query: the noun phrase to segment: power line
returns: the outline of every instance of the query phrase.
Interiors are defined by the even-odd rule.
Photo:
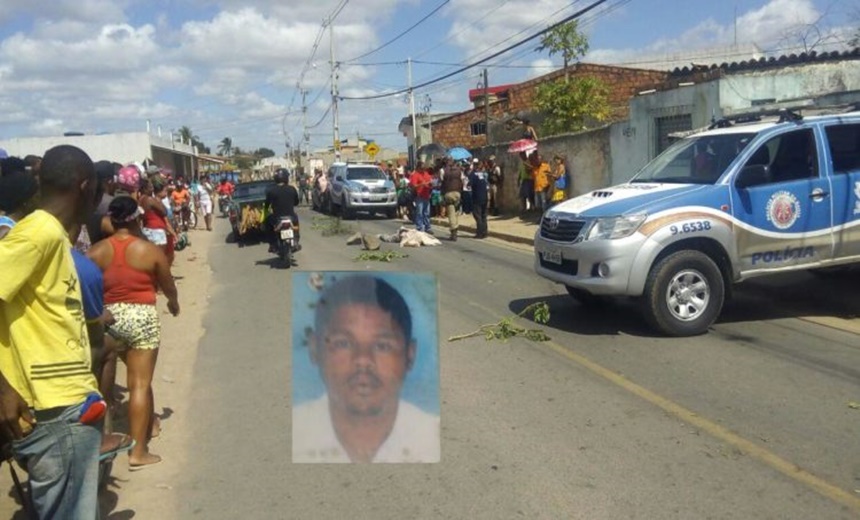
[[[411,26],[380,46],[372,50],[346,61],[351,62],[366,57],[379,51],[403,37],[432,16],[450,2],[450,0],[445,0],[429,13],[423,17]]]
[[[417,54],[416,57],[420,57],[425,55],[441,46],[446,42],[458,35],[461,34],[480,21],[485,20],[508,3],[511,0],[504,0],[495,7],[467,24],[459,31],[451,34],[441,40],[435,45]]]
[[[521,46],[562,25],[568,22],[578,18],[603,4],[609,0],[596,0],[596,1],[582,9],[564,18],[558,22],[528,37],[498,51],[490,55],[458,69],[452,72],[414,86],[393,92],[371,96],[355,97],[341,97],[341,99],[348,100],[356,100],[379,99],[399,95],[407,92],[411,90],[419,89],[433,84],[461,73],[465,71],[478,66],[516,48]]]

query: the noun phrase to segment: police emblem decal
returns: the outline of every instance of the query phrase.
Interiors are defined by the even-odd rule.
[[[782,230],[789,229],[799,219],[801,212],[801,208],[798,198],[792,193],[785,191],[780,191],[773,194],[767,204],[766,209],[767,220],[773,224],[776,228]]]

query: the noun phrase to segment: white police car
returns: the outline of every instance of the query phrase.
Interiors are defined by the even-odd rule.
[[[758,275],[860,262],[860,112],[802,118],[788,111],[777,121],[733,124],[725,119],[707,130],[681,139],[647,165],[628,183],[592,192],[560,204],[545,214],[535,238],[535,269],[538,275],[565,285],[572,296],[585,303],[594,295],[640,297],[644,314],[653,327],[669,335],[684,336],[705,332],[718,316],[732,284]]]

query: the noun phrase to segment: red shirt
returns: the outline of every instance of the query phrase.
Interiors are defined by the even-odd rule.
[[[221,195],[232,195],[233,191],[233,185],[229,183],[223,183],[225,184],[220,184],[217,188],[217,192]]]
[[[409,182],[410,187],[414,188],[417,198],[422,199],[429,200],[431,196],[432,188],[431,184],[433,179],[431,175],[425,171],[419,171],[415,171],[410,175]]]
[[[138,270],[128,265],[126,257],[126,250],[129,245],[139,239],[135,237],[131,237],[121,240],[115,235],[108,238],[113,250],[113,258],[110,265],[103,271],[104,285],[104,304],[123,303],[128,303],[152,305],[156,305],[156,293],[157,283],[155,274]]]

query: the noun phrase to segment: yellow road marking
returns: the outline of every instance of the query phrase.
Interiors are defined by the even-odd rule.
[[[764,448],[672,401],[659,395],[600,365],[552,341],[535,344],[546,346],[560,355],[629,392],[687,423],[699,428],[715,438],[737,448],[747,455],[757,460],[815,491],[825,497],[850,508],[860,513],[860,498],[849,492],[807,471],[793,463]],[[468,302],[494,316],[499,314],[478,303]]]
[[[575,353],[552,341],[542,343],[557,353],[648,402],[736,448],[753,458],[767,465],[789,477],[807,486],[827,498],[860,512],[860,499],[849,492],[801,468],[795,464],[711,421],[682,406],[651,391],[600,365],[581,355]]]

